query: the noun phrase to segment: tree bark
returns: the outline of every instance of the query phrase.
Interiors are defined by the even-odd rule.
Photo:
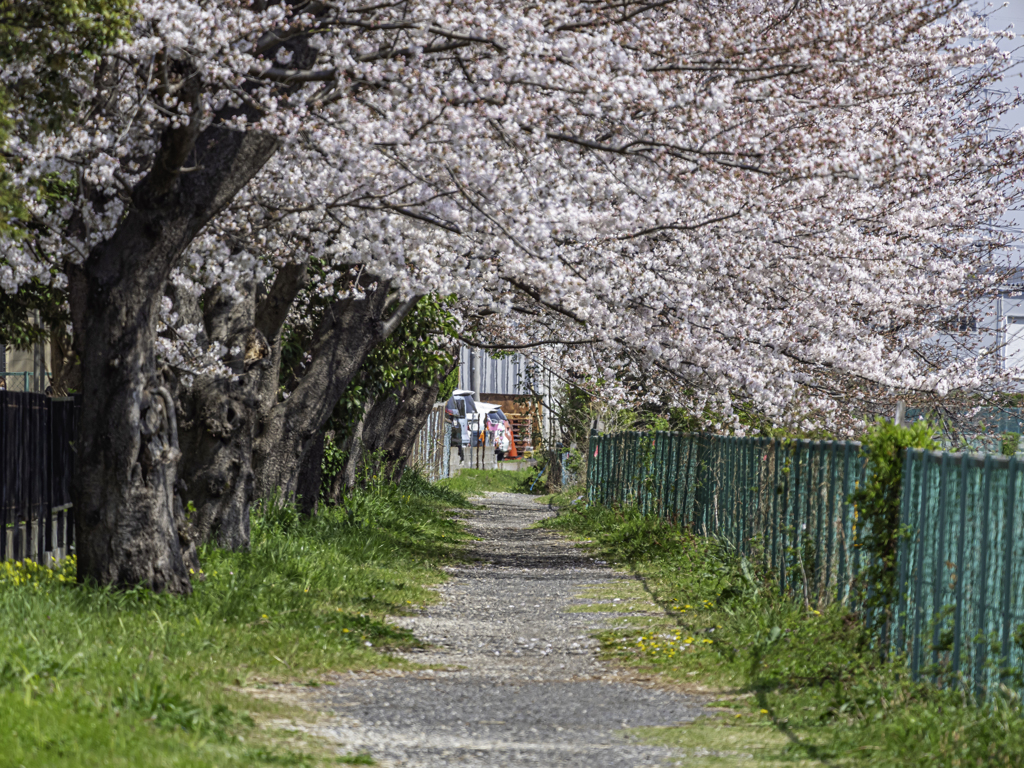
[[[382,442],[380,448],[384,453],[384,470],[393,482],[399,482],[407,466],[410,452],[430,413],[439,392],[441,379],[432,384],[418,384],[408,387],[392,421],[389,431]]]
[[[353,432],[344,471],[335,478],[331,490],[332,501],[338,502],[346,489],[355,488],[360,474],[373,475],[382,473],[389,481],[398,482],[404,472],[411,449],[431,410],[440,387],[440,381],[432,385],[416,384],[406,385],[400,392],[383,395],[368,401],[364,409],[364,415]]]
[[[131,208],[111,238],[94,247],[81,267],[71,268],[71,302],[75,341],[82,369],[83,397],[73,486],[79,579],[114,585],[144,584],[157,591],[188,592],[192,586],[183,553],[192,547],[175,501],[179,450],[175,402],[168,388],[169,377],[157,370],[155,350],[157,309],[171,271],[201,228],[222,209],[271,157],[278,145],[276,138],[255,132],[241,133],[214,125],[200,131],[196,125],[167,130],[152,170],[134,190]],[[186,160],[197,169],[189,174],[179,173]],[[199,94],[185,94],[197,104]]]
[[[342,476],[344,485],[332,499],[339,502],[342,490],[350,490],[357,485],[361,473],[365,470],[373,471],[374,467],[368,465],[376,460],[376,454],[390,429],[398,410],[399,398],[392,393],[369,398],[364,408],[363,417],[354,429],[349,450]],[[332,487],[332,494],[336,491]]]
[[[367,418],[377,400],[371,396],[364,404],[362,416],[353,427],[345,442],[346,459],[342,470],[334,477],[330,491],[330,498],[332,502],[339,504],[345,492],[355,487],[358,471],[358,467],[362,457],[363,443],[363,431]]]
[[[388,300],[386,283],[381,283],[361,299],[350,298],[338,301],[327,311],[318,329],[309,366],[287,398],[279,402],[261,397],[263,404],[273,403],[265,412],[258,427],[253,456],[257,497],[267,497],[278,487],[283,494],[297,499],[303,512],[310,513],[314,509],[321,478],[321,464],[310,459],[310,452],[323,451],[323,430],[333,409],[371,351],[393,331],[416,302],[415,298],[403,304],[385,321],[383,317]]]
[[[245,286],[242,298],[217,289],[206,293],[201,312],[191,296],[174,296],[175,307],[186,322],[202,322],[207,343],[220,342],[229,350],[228,366],[232,375],[203,375],[179,394],[182,460],[180,469],[182,494],[188,503],[188,515],[193,538],[200,544],[213,540],[222,548],[235,550],[249,547],[250,524],[249,511],[255,490],[252,462],[254,428],[260,413],[260,396],[267,390],[275,394],[278,370],[273,364],[273,347],[280,345],[280,334],[289,306],[307,282],[306,262],[283,266],[265,297],[257,304],[255,286]],[[273,345],[264,334],[270,333]]]

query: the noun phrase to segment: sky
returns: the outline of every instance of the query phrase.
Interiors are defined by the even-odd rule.
[[[1024,90],[1024,0],[1007,0],[1003,2],[976,2],[974,6],[988,14],[990,29],[1004,29],[1012,25],[1017,36],[1016,40],[1003,41],[1001,47],[1005,50],[1012,51],[1018,63],[1013,74],[1006,81],[1006,89],[1019,88]],[[1008,213],[1004,224],[1018,229],[1024,239],[1024,209],[1019,208]],[[1002,126],[1008,130],[1024,125],[1024,108],[1020,108],[1007,114]],[[1018,263],[1024,262],[1024,246],[1018,246]]]

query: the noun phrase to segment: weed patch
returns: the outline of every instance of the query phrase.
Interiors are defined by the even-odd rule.
[[[437,483],[435,487],[467,496],[478,495],[485,492],[529,493],[533,491],[540,492],[543,488],[540,482],[533,482],[538,478],[534,467],[526,466],[515,471],[463,469],[455,476]]]

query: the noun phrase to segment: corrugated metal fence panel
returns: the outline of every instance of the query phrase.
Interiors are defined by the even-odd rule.
[[[903,522],[913,534],[901,543],[899,580],[900,599],[894,623],[893,648],[907,652],[914,677],[928,676],[940,681],[961,677],[979,698],[1024,668],[1024,527],[1024,485],[1020,458],[1004,456],[956,454],[908,450],[904,462]]]
[[[862,477],[864,462],[859,456],[859,442],[788,441],[725,437],[696,433],[629,433],[591,437],[588,461],[588,498],[600,503],[636,504],[642,512],[659,516],[701,534],[726,539],[744,556],[761,558],[778,576],[780,587],[820,605],[847,598],[860,557],[854,544],[854,515],[847,498]]]
[[[645,513],[656,514],[701,534],[727,539],[743,556],[760,558],[776,574],[780,589],[817,605],[849,599],[853,582],[862,567],[857,514],[848,497],[865,479],[866,466],[857,442],[747,439],[698,434],[623,433],[591,437],[587,477],[588,499],[605,504],[635,504]],[[907,450],[904,461],[901,521],[909,535],[902,540],[898,560],[898,599],[886,644],[892,652],[906,655],[914,679],[927,678],[941,684],[962,683],[979,699],[999,684],[1024,685],[1024,461],[1016,457]]]
[[[408,466],[418,469],[426,478],[432,482],[448,477],[450,472],[450,458],[451,422],[445,417],[445,404],[436,402],[413,445],[409,459]]]
[[[30,559],[46,563],[47,556],[73,545],[73,518],[71,512],[71,479],[73,472],[73,445],[78,413],[78,402],[71,398],[51,398],[41,394],[8,391],[0,391],[0,559]]]

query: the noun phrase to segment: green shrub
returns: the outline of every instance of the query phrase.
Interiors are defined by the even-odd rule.
[[[889,624],[897,598],[897,573],[900,542],[909,535],[900,520],[904,457],[906,449],[935,449],[934,429],[926,420],[918,421],[907,428],[879,418],[863,437],[862,454],[867,460],[866,482],[850,496],[856,511],[858,544],[864,556],[864,566],[858,578],[861,602],[872,628],[879,632]]]

